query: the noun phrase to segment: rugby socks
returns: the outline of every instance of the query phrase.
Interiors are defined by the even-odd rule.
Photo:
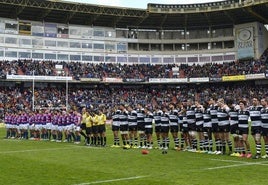
[[[261,143],[256,143],[256,153],[257,155],[261,155]]]
[[[268,154],[268,144],[265,144],[265,149],[267,156]]]
[[[134,140],[134,145],[137,146],[138,146],[138,138],[136,136]]]
[[[232,141],[230,140],[228,140],[228,145],[230,154],[232,151]]]
[[[221,140],[220,139],[216,139],[215,143],[216,145],[216,151],[221,151]]]
[[[175,147],[179,147],[179,140],[177,136],[176,138],[174,138]]]
[[[180,143],[182,144],[180,145],[182,149],[184,148],[184,144],[185,140],[184,138],[181,138]]]

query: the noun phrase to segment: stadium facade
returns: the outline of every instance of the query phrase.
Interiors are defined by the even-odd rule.
[[[180,5],[148,4],[147,9],[124,8],[55,1],[23,0],[0,0],[0,60],[30,59],[37,60],[73,61],[87,63],[111,63],[134,64],[180,64],[185,63],[190,65],[195,64],[232,62],[238,59],[259,58],[268,46],[268,33],[264,25],[268,23],[267,0],[231,0],[218,2],[187,5]],[[31,78],[9,76],[9,80],[31,80]],[[172,82],[196,82],[195,80],[186,79]],[[58,79],[52,78],[52,81],[62,81],[67,79],[63,77]],[[197,83],[210,81],[206,79],[197,79]]]

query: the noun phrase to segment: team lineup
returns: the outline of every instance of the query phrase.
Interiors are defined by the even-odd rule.
[[[170,103],[164,106],[156,106],[152,109],[141,104],[134,105],[124,104],[120,104],[114,108],[112,116],[112,128],[114,141],[111,147],[136,148],[150,149],[157,148],[165,151],[169,149],[171,144],[171,139],[175,150],[179,150],[220,155],[221,154],[227,154],[233,156],[251,158],[255,159],[262,158],[268,158],[268,108],[267,99],[264,98],[259,101],[256,97],[250,101],[240,100],[236,103],[228,100],[221,99],[215,100],[211,98],[202,105],[197,101],[189,100],[178,104]],[[76,110],[65,111],[59,110],[20,111],[17,113],[8,112],[5,114],[6,138],[13,138],[37,140],[48,140],[58,142],[73,142],[78,145],[81,141],[81,134],[85,139],[85,145],[90,146],[107,146],[106,131],[106,116],[104,106],[97,109],[89,109],[83,108],[80,113]],[[255,142],[255,146],[251,146],[248,140],[249,134],[253,137]],[[261,157],[262,143],[262,139],[264,140],[265,150],[266,154]],[[252,147],[256,147],[256,154],[253,155],[251,151]],[[156,141],[152,140],[156,137]]]

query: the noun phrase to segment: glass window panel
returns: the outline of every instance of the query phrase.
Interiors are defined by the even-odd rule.
[[[75,61],[81,61],[81,56],[79,55],[70,55],[70,60]]]
[[[92,56],[88,55],[82,55],[82,61],[92,61]]]
[[[104,56],[94,56],[94,61],[103,62],[104,60]]]
[[[78,42],[70,42],[70,48],[81,48],[81,44]]]
[[[3,57],[4,55],[4,51],[1,51],[0,49],[0,56]]]
[[[175,60],[177,63],[184,62],[186,62],[186,57],[176,57]]]
[[[85,48],[92,49],[92,43],[82,43],[82,48]]]
[[[0,35],[0,43],[4,43],[4,37],[1,37]]]
[[[104,49],[104,44],[94,43],[93,46],[94,49]]]
[[[151,61],[152,59],[152,63],[161,63],[161,58],[159,57],[152,57]]]
[[[17,58],[17,52],[15,51],[6,51],[5,53],[5,57],[8,57]]]
[[[105,44],[105,49],[109,51],[111,51],[115,50],[115,45],[113,44]]]
[[[19,58],[31,58],[31,53],[29,52],[19,52]]]
[[[105,31],[105,37],[110,37],[114,38],[116,35],[115,31]]]
[[[112,56],[106,56],[105,59],[106,62],[116,62],[116,57]]]
[[[12,23],[5,23],[5,29],[12,30],[17,30],[18,24]]]
[[[127,44],[125,43],[118,43],[117,46],[117,51],[127,51]]]
[[[57,47],[56,46],[56,41],[54,40],[45,40],[45,46]]]
[[[140,57],[140,63],[150,63],[150,58],[148,57]]]
[[[54,54],[46,53],[45,55],[45,59],[51,60],[55,60],[56,58],[56,54]]]
[[[123,56],[118,56],[117,58],[117,62],[119,62],[120,64],[120,62],[124,63],[127,62],[127,57]]]
[[[57,44],[58,47],[68,48],[68,42],[64,41],[58,41]]]
[[[198,62],[198,57],[188,57],[188,62]]]
[[[69,58],[68,54],[58,54],[57,56],[58,58],[56,59],[61,60],[69,60]]]
[[[163,62],[166,63],[174,63],[174,58],[170,57],[165,57],[164,59],[163,57]]]
[[[35,46],[43,46],[43,40],[41,39],[33,39],[32,41],[32,45]]]
[[[31,39],[20,39],[19,42],[20,45],[31,45]]]
[[[102,30],[94,30],[93,36],[100,37],[104,37],[104,31]]]
[[[17,38],[10,37],[6,37],[5,39],[5,43],[13,44],[17,44]]]
[[[39,53],[33,52],[32,54],[32,58],[37,59],[43,59],[43,53]]]
[[[138,63],[138,57],[129,57],[128,60],[129,62],[134,63]]]

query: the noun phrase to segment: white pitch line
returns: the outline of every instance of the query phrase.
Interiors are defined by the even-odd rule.
[[[232,162],[241,163],[239,164],[228,165],[215,167],[206,168],[203,170],[207,170],[222,169],[227,168],[238,167],[243,166],[256,165],[260,165],[267,166],[268,164],[265,164],[268,162],[247,162],[241,161],[229,160],[213,159],[209,159],[212,160],[226,162]]]
[[[75,147],[62,147],[60,148],[53,148],[39,149],[24,150],[9,151],[4,151],[0,152],[0,154],[4,154],[17,153],[33,152],[46,151],[61,150],[71,149]]]
[[[86,183],[74,184],[77,185],[86,185],[95,184],[106,183],[119,181],[132,180],[143,178],[148,177],[146,176],[135,176],[131,177],[123,178],[113,179],[107,180],[95,181]]]

